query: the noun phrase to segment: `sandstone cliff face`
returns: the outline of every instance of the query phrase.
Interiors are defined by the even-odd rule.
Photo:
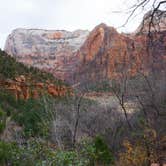
[[[80,64],[76,71],[75,76],[79,80],[83,80],[90,79],[94,78],[94,80],[98,80],[102,78],[118,78],[122,77],[126,74],[130,76],[134,76],[138,71],[141,72],[147,73],[151,70],[161,70],[165,68],[166,60],[166,32],[164,29],[159,32],[152,32],[151,37],[144,33],[132,35],[119,34],[115,29],[104,24],[100,24],[92,31],[83,45],[76,54],[80,59]]]
[[[13,79],[0,80],[0,88],[4,89],[13,95],[15,95],[14,96],[16,100],[21,99],[27,100],[30,98],[39,98],[42,94],[46,93],[52,96],[53,97],[64,97],[69,95],[69,96],[73,95],[73,91],[70,87],[63,85],[56,85],[50,82],[51,81],[46,81],[46,83],[40,82],[34,82],[34,80],[30,80],[25,77],[24,75],[19,75],[21,76],[18,76]]]
[[[70,75],[69,73],[73,71],[76,61],[77,63],[77,59],[73,56],[74,54],[80,47],[83,43],[87,37],[89,33],[88,31],[78,30],[73,32],[63,31],[46,30],[34,29],[16,29],[8,36],[4,50],[10,55],[15,57],[18,61],[28,65],[36,67],[52,73],[57,77],[61,79],[62,79]]]

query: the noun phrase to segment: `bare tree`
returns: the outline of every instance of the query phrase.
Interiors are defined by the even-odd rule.
[[[144,26],[144,24],[147,20],[148,24],[148,31],[150,32],[153,27],[154,29],[154,26],[158,23],[159,25],[160,21],[159,21],[162,17],[162,16],[166,14],[166,10],[165,12],[166,6],[166,1],[164,0],[135,0],[133,5],[130,7],[129,8],[129,13],[130,13],[125,22],[123,25],[124,26],[130,21],[137,12],[138,10],[142,10],[140,11],[145,12],[147,10],[151,11],[146,15],[145,16],[143,21],[143,25],[142,29]],[[158,20],[157,22],[156,17],[156,15]]]
[[[127,84],[128,78],[126,73],[123,73],[123,75],[120,80],[120,81],[115,80],[114,83],[115,81],[115,85],[112,85],[111,88],[113,93],[117,99],[119,104],[121,107],[124,113],[126,121],[128,125],[129,129],[132,129],[132,127],[129,120],[128,116],[128,112],[125,106],[125,102],[127,91]]]
[[[84,96],[84,93],[83,93],[79,95],[76,100],[76,106],[75,104],[76,110],[76,116],[74,128],[72,141],[73,147],[75,146],[77,133],[78,129],[79,122],[80,118],[80,109],[82,100]]]

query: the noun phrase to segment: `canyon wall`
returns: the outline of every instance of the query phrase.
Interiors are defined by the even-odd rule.
[[[102,78],[115,78],[123,76],[126,73],[133,76],[138,72],[148,72],[151,70],[161,70],[165,68],[166,56],[166,15],[161,15],[162,11],[158,11],[154,17],[154,23],[151,28],[151,32],[149,35],[149,27],[151,12],[148,12],[144,17],[144,19],[136,31],[130,34],[118,33],[115,28],[106,25],[102,23],[94,28],[91,32],[79,30],[73,32],[63,31],[52,31],[36,29],[15,29],[8,37],[5,47],[5,51],[12,56],[13,56],[20,62],[52,73],[57,78],[69,81],[75,80],[77,81],[95,78],[95,79]],[[163,17],[157,22],[159,16]]]

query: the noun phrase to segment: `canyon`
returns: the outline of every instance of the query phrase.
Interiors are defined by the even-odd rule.
[[[74,80],[85,80],[85,78],[93,78],[98,79],[98,77],[106,78],[110,79],[120,77],[126,73],[133,77],[138,71],[145,73],[155,69],[161,70],[165,67],[166,57],[166,30],[165,26],[166,22],[166,16],[162,15],[160,22],[156,22],[157,18],[162,12],[158,11],[155,16],[153,25],[150,32],[149,31],[150,20],[148,19],[151,13],[149,12],[145,15],[141,25],[137,28],[135,32],[129,34],[119,33],[114,28],[102,23],[94,28],[91,32],[84,30],[79,30],[72,32],[61,30],[52,30],[30,29],[16,29],[8,36],[4,50],[10,55],[16,58],[18,61],[30,66],[36,67],[45,71],[52,73],[56,78],[70,82]],[[152,38],[148,38],[150,34]]]
[[[82,30],[78,30],[71,32],[63,30],[25,29],[21,28],[13,30],[6,40],[4,51],[0,50],[0,148],[2,152],[11,152],[6,156],[0,153],[0,165],[10,165],[22,163],[26,165],[85,165],[107,165],[107,159],[109,159],[110,164],[118,166],[149,165],[154,165],[160,163],[166,163],[165,158],[165,138],[166,128],[165,130],[166,89],[166,14],[161,11],[156,11],[153,17],[153,24],[151,21],[152,11],[149,11],[144,17],[142,22],[134,32],[130,33],[119,33],[115,28],[102,23],[96,26],[92,31]]]

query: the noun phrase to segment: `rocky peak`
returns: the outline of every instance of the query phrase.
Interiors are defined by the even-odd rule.
[[[83,62],[87,62],[93,59],[96,54],[100,51],[105,49],[110,44],[110,40],[114,43],[117,36],[118,38],[118,33],[115,28],[107,26],[107,25],[102,23],[95,27],[94,29],[89,35],[87,39],[78,52],[79,55],[78,55],[82,60]],[[86,51],[86,52],[83,51],[87,50]]]

